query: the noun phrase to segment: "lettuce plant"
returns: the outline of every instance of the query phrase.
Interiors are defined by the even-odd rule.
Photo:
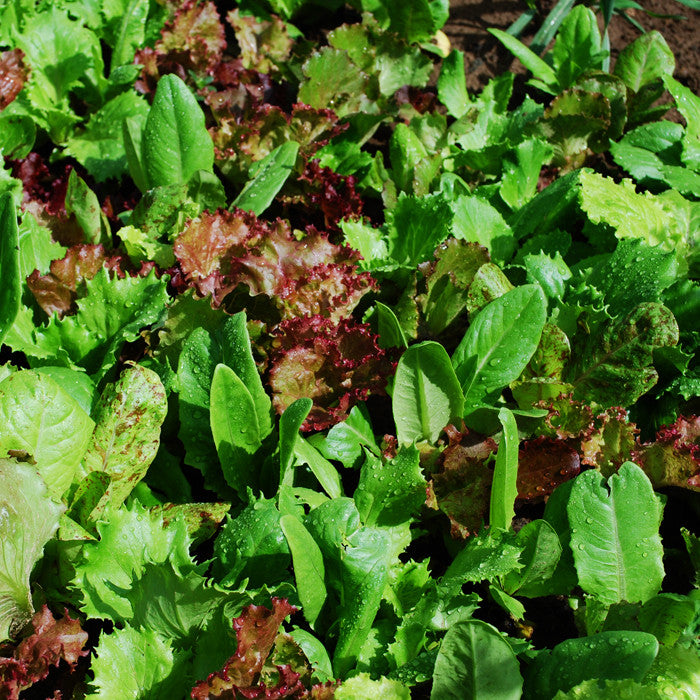
[[[564,19],[551,50],[540,57],[509,37],[498,35],[534,75],[531,95],[516,92],[512,73],[495,77],[478,94],[467,90],[463,54],[446,46],[441,30],[450,10],[444,0],[352,1],[349,8],[312,2],[241,2],[234,8],[210,1],[12,2],[0,8],[0,514],[0,698],[27,692],[69,698],[459,698],[691,697],[700,683],[697,655],[699,546],[692,516],[700,483],[698,336],[698,98],[673,78],[675,60],[660,34],[646,34],[622,49],[612,68],[592,10],[579,5]],[[683,123],[663,119],[672,102]]]

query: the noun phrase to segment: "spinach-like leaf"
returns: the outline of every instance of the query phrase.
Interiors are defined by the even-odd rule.
[[[182,80],[173,74],[167,74],[160,79],[150,111],[146,120],[142,139],[143,165],[149,188],[164,185],[187,182],[197,170],[211,171],[213,167],[214,149],[212,140],[205,126],[204,115],[195,98]]]
[[[481,403],[492,401],[506,385],[515,380],[526,366],[537,348],[546,319],[546,300],[541,288],[535,285],[526,285],[516,288],[491,302],[474,319],[452,357],[452,364],[464,391],[465,409],[469,410]]]
[[[2,282],[0,286],[0,344],[14,322],[20,307],[21,288],[19,235],[15,210],[11,194],[7,193],[0,196],[0,278]]]
[[[326,599],[325,570],[322,553],[311,534],[298,519],[291,515],[283,515],[280,520],[280,525],[287,541],[291,553],[296,585],[305,618],[313,629]]]
[[[392,401],[392,410],[397,429],[397,436],[400,444],[404,445],[411,444],[415,441],[426,440],[434,443],[445,426],[452,421],[461,417],[463,409],[463,397],[462,390],[448,355],[442,346],[436,342],[428,341],[411,347],[401,356],[396,372]]]
[[[435,664],[431,700],[519,700],[522,694],[523,681],[516,656],[508,642],[493,626],[479,620],[459,621],[449,629],[442,642]]]
[[[231,205],[243,210],[249,210],[258,215],[264,212],[269,206],[290,175],[294,167],[299,149],[299,144],[294,141],[287,141],[273,150],[263,159],[254,165],[250,173],[252,177]]]
[[[262,445],[262,437],[252,396],[240,377],[228,365],[218,364],[214,370],[210,392],[210,427],[226,482],[233,487],[244,500],[247,488],[256,482],[253,456]]]

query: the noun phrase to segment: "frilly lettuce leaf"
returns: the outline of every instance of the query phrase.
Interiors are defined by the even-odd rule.
[[[692,231],[684,220],[683,206],[690,206],[685,200],[670,199],[645,193],[636,193],[634,184],[629,180],[623,180],[618,184],[611,179],[584,169],[579,175],[580,188],[579,203],[591,222],[598,224],[602,223],[612,227],[618,239],[641,239],[650,246],[660,245],[664,250],[675,252],[679,263],[683,268],[687,265],[685,261],[693,244]]]
[[[95,676],[91,684],[95,692],[86,697],[92,700],[170,700],[181,695],[186,684],[188,651],[174,652],[171,643],[152,630],[135,628],[128,625],[110,634],[103,634],[96,649],[96,657],[90,665]]]
[[[8,459],[0,459],[0,481],[3,485],[0,495],[0,558],[3,564],[0,574],[0,642],[18,633],[32,617],[33,611],[30,589],[30,576],[33,568],[42,555],[44,546],[57,530],[60,516],[64,509],[52,500],[40,475],[28,464]]]
[[[16,697],[15,693],[28,688],[47,677],[52,667],[56,667],[64,660],[74,670],[78,660],[90,652],[82,650],[88,639],[88,633],[83,631],[79,620],[71,618],[67,613],[59,620],[54,618],[48,606],[44,605],[42,609],[34,615],[31,621],[33,633],[24,638],[15,648],[11,656],[0,656],[0,685],[6,697],[11,699]],[[10,653],[4,649],[3,653]]]
[[[99,542],[86,543],[75,569],[76,573],[72,585],[81,591],[83,602],[81,608],[88,616],[122,621],[131,619],[133,615],[133,604],[125,595],[134,580],[141,577],[148,563],[162,563],[168,561],[175,567],[184,572],[195,568],[189,554],[189,539],[184,518],[178,518],[165,525],[162,513],[145,511],[137,502],[130,509],[124,508],[108,512],[103,522],[98,523]]]
[[[409,688],[397,681],[385,677],[377,680],[373,680],[368,673],[362,673],[347,680],[336,690],[335,695],[336,700],[351,700],[361,697],[381,697],[385,700],[409,700],[411,696]]]

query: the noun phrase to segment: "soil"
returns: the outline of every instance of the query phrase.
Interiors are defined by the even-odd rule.
[[[470,90],[478,91],[493,77],[509,70],[521,76],[526,73],[524,67],[486,30],[491,27],[505,30],[528,8],[525,0],[450,0],[450,18],[443,30],[450,40],[453,47],[465,52],[467,85]],[[629,14],[648,31],[657,30],[664,36],[676,58],[675,78],[692,89],[695,94],[700,94],[700,51],[697,46],[700,33],[700,12],[692,10],[673,0],[638,0],[646,10],[662,17],[653,17],[640,10],[630,10]],[[609,29],[612,65],[620,50],[640,35],[640,31],[619,15],[613,15]],[[527,44],[540,26],[549,11],[555,4],[557,0],[536,0],[538,13],[519,38]]]

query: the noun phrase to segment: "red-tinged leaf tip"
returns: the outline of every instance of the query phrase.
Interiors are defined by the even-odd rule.
[[[191,693],[192,700],[205,700],[209,698],[234,698],[241,697],[250,698],[291,697],[288,690],[295,692],[306,691],[299,683],[300,675],[288,667],[278,666],[279,681],[276,695],[260,694],[272,690],[259,683],[259,676],[275,642],[280,626],[286,617],[295,612],[296,608],[285,599],[272,597],[272,610],[262,606],[251,605],[245,607],[241,615],[233,620],[232,625],[237,637],[238,644],[236,652],[225,664],[222,670],[211,674],[207,679],[197,684]],[[287,694],[279,694],[284,688]]]
[[[518,498],[523,501],[538,502],[545,500],[558,485],[575,477],[580,473],[580,459],[576,450],[561,440],[555,440],[543,436],[532,440],[524,441],[520,446],[517,478]]]
[[[0,110],[5,109],[17,96],[21,91],[28,76],[28,71],[23,62],[24,53],[19,49],[0,52]]]
[[[322,430],[344,419],[353,405],[364,400],[372,393],[383,393],[387,379],[394,371],[395,363],[387,351],[380,348],[368,324],[360,324],[348,318],[336,322],[317,315],[310,317],[289,319],[281,323],[274,331],[270,356],[269,382],[273,392],[273,404],[280,414],[298,398],[311,398],[314,404],[308,417],[302,426],[302,430]]]
[[[78,297],[79,287],[82,282],[94,278],[103,267],[112,275],[123,278],[128,274],[132,276],[147,276],[155,266],[153,262],[143,263],[137,271],[127,256],[121,253],[112,252],[108,253],[101,244],[96,245],[82,244],[70,247],[62,259],[52,261],[50,265],[50,273],[41,276],[36,269],[27,279],[27,285],[41,308],[49,315],[56,313],[61,317],[75,311],[75,302]]]
[[[673,423],[658,430],[655,442],[641,445],[632,456],[633,460],[640,465],[656,487],[675,486],[700,492],[700,416],[680,417]]]
[[[251,213],[235,210],[203,214],[200,218],[191,221],[175,243],[174,251],[186,280],[202,296],[211,294],[214,305],[220,305],[228,294],[240,286],[245,286],[250,296],[265,295],[271,298],[281,318],[317,315],[336,320],[349,315],[364,294],[376,284],[368,273],[358,273],[356,267],[357,251],[330,243],[326,235],[311,228],[300,238],[294,236],[288,224],[280,220],[269,223],[256,219]]]
[[[323,213],[324,220],[323,224],[326,229],[338,230],[338,222],[344,219],[362,217],[363,203],[355,189],[355,176],[343,176],[326,167],[321,167],[318,160],[312,160],[306,164],[305,170],[298,179],[297,184],[302,184],[302,190],[300,194],[293,195],[289,200],[296,206],[304,206],[311,212],[319,211]]]
[[[51,666],[58,666],[63,659],[72,669],[80,658],[90,653],[83,649],[88,639],[88,634],[83,631],[79,621],[71,618],[66,610],[62,619],[56,620],[45,604],[42,609],[35,614],[31,622],[34,632],[18,644],[10,657],[0,657],[0,697],[9,700],[18,699],[20,692],[47,677]]]
[[[543,408],[549,411],[545,419],[546,428],[542,432],[549,437],[564,439],[575,438],[584,438],[592,434],[595,429],[595,416],[592,408],[587,404],[573,399],[571,394],[563,394],[553,400],[537,402],[536,408]]]

